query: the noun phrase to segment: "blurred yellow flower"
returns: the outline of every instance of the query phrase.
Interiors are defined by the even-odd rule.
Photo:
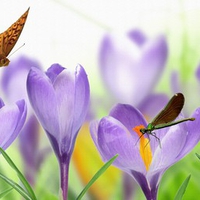
[[[104,164],[101,159],[97,150],[93,142],[89,132],[89,123],[84,123],[84,124],[81,129],[77,138],[74,151],[72,156],[72,160],[77,170],[77,172],[83,184],[86,185],[91,179],[94,175]],[[116,189],[118,185],[119,187],[119,182],[121,179],[121,172],[116,167],[112,166],[110,166],[107,170],[91,187],[88,192],[95,200],[99,200],[110,199],[115,195],[116,195]]]

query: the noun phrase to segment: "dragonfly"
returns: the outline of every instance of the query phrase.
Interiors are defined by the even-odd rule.
[[[194,118],[186,118],[175,121],[174,121],[180,113],[184,105],[184,103],[185,99],[183,94],[181,93],[176,93],[170,100],[164,108],[164,109],[160,111],[157,115],[152,121],[152,122],[148,124],[146,128],[139,129],[142,134],[141,137],[145,134],[152,135],[157,138],[156,139],[160,140],[159,139],[153,131],[159,129],[161,129],[167,127],[174,126],[174,125],[188,121],[193,121],[196,119]]]

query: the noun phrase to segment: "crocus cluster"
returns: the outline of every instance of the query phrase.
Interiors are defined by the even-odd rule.
[[[108,116],[104,117],[100,120],[97,120],[91,123],[90,129],[93,140],[104,161],[108,160],[116,154],[120,155],[113,164],[134,178],[140,186],[148,200],[153,200],[157,199],[157,193],[160,180],[164,172],[172,165],[189,153],[200,140],[200,126],[199,128],[200,120],[200,107],[192,115],[195,119],[195,121],[182,123],[177,125],[155,131],[156,137],[145,135],[141,135],[140,129],[147,126],[147,122],[139,111],[130,105],[124,104],[116,104],[110,112]],[[161,141],[159,143],[157,138]]]

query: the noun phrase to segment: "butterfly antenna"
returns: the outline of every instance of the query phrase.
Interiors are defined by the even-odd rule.
[[[25,45],[25,43],[23,44],[13,52],[10,54],[8,58],[20,49]]]

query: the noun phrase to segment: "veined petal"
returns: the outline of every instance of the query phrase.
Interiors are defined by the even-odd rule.
[[[165,133],[165,138],[164,136],[161,140],[161,149],[158,144],[157,148],[154,153],[152,162],[150,168],[150,174],[152,170],[155,171],[161,171],[164,169],[165,169],[173,164],[177,157],[180,153],[182,149],[185,144],[187,136],[186,125],[183,123],[175,126],[171,126]],[[159,136],[160,131],[157,135],[159,138]],[[161,130],[164,132],[164,129]]]
[[[66,144],[68,144],[69,150],[74,143],[73,137],[75,138],[86,116],[89,103],[89,85],[88,81],[87,76],[84,70],[81,66],[77,66],[76,72],[75,73],[69,70],[63,70],[57,77],[54,82],[54,86],[59,116],[60,129],[60,133],[63,133],[63,135],[60,135],[60,143],[64,139]],[[67,135],[64,133],[68,133]]]
[[[51,65],[51,67],[47,69],[46,74],[52,82],[53,84],[56,78],[57,78],[58,74],[60,74],[65,68],[58,64],[55,64]]]
[[[18,120],[18,125],[15,130],[17,132],[19,132],[23,126],[26,119],[27,111],[27,107],[25,102],[26,101],[22,99],[22,100],[17,101],[16,104],[19,110],[19,114],[20,112]]]
[[[26,109],[26,105],[24,100],[21,100],[17,102],[13,105],[7,105],[1,108],[0,111],[0,119],[2,123],[1,122],[0,131],[0,146],[5,149],[12,143],[19,133],[21,129],[24,124],[26,117],[27,110]]]
[[[59,127],[60,141],[65,137],[67,137],[66,139],[66,143],[68,143],[72,132],[71,127],[72,129],[74,115],[74,111],[75,103],[74,105],[75,97],[75,77],[73,72],[69,70],[63,70],[57,77],[55,80],[53,85],[55,92],[54,94],[56,99],[56,103],[54,106],[57,110],[57,116],[58,116],[57,120],[59,123]],[[64,133],[68,133],[67,135]],[[59,133],[54,133],[57,134]]]
[[[78,65],[76,69],[75,76],[75,89],[76,87],[75,94],[75,100],[74,104],[77,106],[75,106],[74,115],[74,128],[76,127],[80,127],[84,121],[86,116],[87,112],[89,106],[90,92],[89,84],[86,72],[85,71],[81,65]],[[74,132],[77,132],[79,130],[74,130]]]
[[[119,155],[115,162],[114,161],[115,165],[121,168],[130,173],[130,169],[132,170],[145,172],[146,170],[143,162],[140,156],[136,142],[136,141],[125,127],[123,124],[122,124],[117,120],[112,117],[104,117],[99,123],[98,130],[97,130],[93,127],[91,129],[93,137],[93,139],[96,139],[96,144],[98,144],[98,149],[100,149],[100,152],[104,160],[105,161],[106,161],[112,157],[117,154],[119,154]],[[96,126],[96,124],[93,124],[90,126]]]
[[[196,109],[196,110],[192,116],[193,118],[194,116],[195,120],[191,122],[191,121],[186,122],[187,126],[188,133],[187,135],[187,139],[183,149],[182,150],[177,158],[178,161],[180,159],[192,150],[200,140],[200,125],[199,127],[200,121],[200,108]]]
[[[140,112],[135,108],[130,105],[126,104],[118,104],[112,108],[109,115],[120,121],[129,131],[131,133],[132,131],[134,139],[135,138],[138,139],[138,135],[132,130],[135,126],[142,125],[147,126],[147,123]]]
[[[27,82],[27,90],[30,102],[40,122],[46,131],[47,131],[51,134],[55,135],[59,133],[59,125],[55,119],[58,119],[58,114],[57,107],[55,106],[57,101],[56,100],[55,92],[52,84],[49,78],[42,71],[35,68],[32,68],[29,73],[28,75]]]

